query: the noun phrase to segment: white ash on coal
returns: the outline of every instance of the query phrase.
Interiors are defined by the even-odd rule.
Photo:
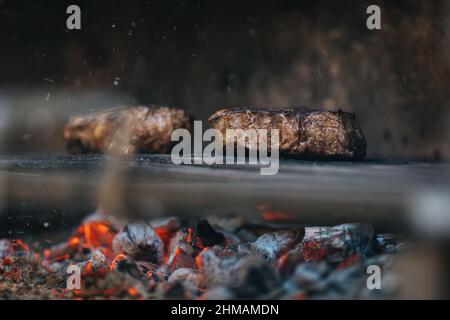
[[[101,250],[96,250],[87,261],[82,262],[77,264],[81,271],[86,273],[97,272],[103,269],[107,269],[108,267],[107,259]]]
[[[162,228],[168,231],[173,233],[177,231],[181,228],[181,223],[178,218],[174,217],[166,217],[164,218],[159,218],[151,220],[148,222],[151,226],[151,227],[155,229]]]
[[[179,268],[172,273],[168,279],[168,283],[178,282],[182,283],[185,289],[190,291],[192,294],[196,295],[200,287],[202,279],[202,274],[197,270],[190,268]]]
[[[6,239],[1,239],[0,242],[0,258],[2,258],[9,255],[13,252],[12,245],[11,241]]]
[[[113,238],[113,248],[116,253],[125,253],[137,261],[146,261],[158,264],[164,263],[164,246],[162,241],[152,227],[148,224],[144,222],[131,222],[124,226],[120,232]]]
[[[181,227],[181,223],[178,218],[174,217],[168,217],[166,218],[162,218],[154,219],[148,222],[162,240],[166,248],[168,247],[171,239],[177,232]]]
[[[297,283],[299,287],[306,291],[312,287],[320,285],[322,280],[326,277],[329,272],[329,267],[326,262],[322,261],[317,263],[303,263],[299,265],[295,270],[292,279]]]
[[[285,254],[301,241],[301,232],[298,230],[285,230],[283,231],[278,231],[270,233],[266,233],[261,236],[254,242],[249,245],[250,249],[255,253],[263,257],[270,263],[275,263],[281,256]]]
[[[368,224],[358,223],[346,224],[331,227],[306,227],[304,238],[301,244],[301,252],[306,261],[319,261],[324,259],[331,263],[339,264],[345,261],[354,254],[363,257],[367,257],[376,253],[378,245],[376,241],[375,233],[372,226]]]
[[[102,210],[99,208],[94,212],[83,219],[82,223],[84,224],[92,222],[100,221],[104,221],[108,222],[117,230],[119,230],[125,226],[128,222],[129,221],[117,216],[107,214]]]
[[[178,231],[172,239],[170,243],[169,252],[167,263],[170,272],[174,272],[177,268],[195,268],[195,261],[193,257],[194,253],[194,249],[190,240],[190,231],[184,228],[184,229]]]
[[[223,248],[219,246],[206,249],[200,253],[196,260],[199,269],[203,271],[204,277],[204,285],[209,288],[220,286],[225,286],[229,288],[242,298],[252,296],[258,296],[262,293],[266,292],[270,292],[280,284],[275,273],[263,258],[242,252],[231,255],[228,253],[223,254]]]

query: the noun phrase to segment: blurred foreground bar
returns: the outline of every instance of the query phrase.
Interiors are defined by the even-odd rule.
[[[23,228],[22,223],[33,225],[52,219],[61,219],[61,212],[69,225],[96,209],[100,193],[102,206],[115,215],[133,217],[152,217],[168,215],[177,215],[183,218],[203,217],[212,214],[234,214],[256,219],[261,218],[260,206],[276,211],[286,212],[300,225],[332,225],[345,222],[364,221],[370,222],[383,230],[420,233],[428,236],[433,235],[448,236],[449,214],[446,210],[449,196],[450,164],[444,163],[366,161],[362,162],[322,162],[291,160],[280,160],[280,173],[274,176],[260,176],[258,166],[242,165],[211,166],[197,165],[173,165],[169,155],[145,155],[119,159],[111,172],[111,158],[97,155],[65,156],[11,157],[0,158],[1,224],[17,229]]]

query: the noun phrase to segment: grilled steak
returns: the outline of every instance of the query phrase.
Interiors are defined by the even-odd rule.
[[[209,120],[212,127],[221,131],[224,136],[227,129],[278,129],[280,137],[280,153],[286,156],[305,158],[344,159],[363,159],[366,154],[366,141],[362,132],[355,119],[356,115],[338,110],[333,111],[319,110],[309,110],[305,108],[288,108],[279,110],[245,107],[236,107],[221,110],[212,115]],[[256,148],[255,144],[247,144],[247,148]],[[224,137],[224,144],[228,143]]]
[[[180,128],[184,128],[191,130],[192,124],[192,120],[188,113],[183,110],[171,108],[154,106],[140,106],[129,108],[117,108],[104,111],[83,116],[72,117],[66,125],[64,129],[64,136],[68,151],[75,154],[84,153],[112,152],[117,154],[128,155],[138,153],[165,153],[169,152],[172,146],[171,135],[174,130]]]

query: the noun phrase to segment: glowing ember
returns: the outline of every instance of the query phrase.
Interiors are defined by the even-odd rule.
[[[109,259],[112,259],[114,256],[112,252],[112,242],[116,232],[109,222],[103,221],[93,221],[84,224],[77,228],[76,230],[66,243],[56,245],[48,249],[44,250],[44,255],[47,260],[54,261],[63,261],[73,257],[76,254],[81,253],[92,252],[97,249],[101,249],[103,254]]]
[[[264,220],[273,222],[276,221],[281,221],[292,220],[293,216],[289,214],[284,212],[278,211],[265,211],[267,212],[263,212],[262,216]]]
[[[257,207],[260,212],[261,210],[263,220],[271,222],[285,221],[294,220],[294,215],[291,214],[286,212],[274,210],[271,209],[269,205],[264,205],[264,204]]]
[[[126,298],[130,299],[191,298],[233,298],[237,299],[256,298],[271,298],[270,294],[289,299],[312,297],[311,291],[305,291],[305,285],[313,287],[326,275],[357,265],[363,265],[365,257],[374,256],[373,244],[374,236],[371,226],[361,224],[350,224],[326,228],[307,227],[303,238],[303,229],[295,228],[284,230],[277,229],[254,235],[252,240],[244,240],[230,231],[213,226],[206,220],[191,221],[182,226],[176,218],[152,222],[130,222],[117,233],[108,221],[90,221],[79,226],[67,241],[44,250],[43,262],[38,253],[34,253],[23,240],[0,240],[0,283],[6,280],[15,283],[29,283],[41,279],[37,287],[41,288],[43,282],[51,298],[58,299]],[[68,265],[79,266],[82,277],[80,290],[69,290],[66,286]],[[307,262],[323,260],[320,265]]]
[[[118,254],[114,259],[110,265],[110,270],[116,270],[118,266],[118,264],[122,261],[124,261],[128,259],[128,257],[124,254]]]
[[[75,243],[81,240],[81,242],[86,244],[94,248],[104,247],[111,248],[113,239],[116,234],[116,232],[113,228],[109,222],[103,221],[96,222],[90,222],[83,225],[78,228],[74,235],[69,242],[73,241]]]

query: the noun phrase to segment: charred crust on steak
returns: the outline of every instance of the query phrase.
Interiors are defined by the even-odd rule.
[[[365,157],[367,144],[363,133],[357,122],[354,114],[345,112],[338,108],[330,110],[309,109],[305,107],[292,107],[280,109],[253,107],[233,107],[219,110],[209,118],[209,122],[213,128],[218,129],[224,134],[227,129],[279,129],[280,135],[280,154],[285,156],[308,159],[353,160],[358,160]]]

